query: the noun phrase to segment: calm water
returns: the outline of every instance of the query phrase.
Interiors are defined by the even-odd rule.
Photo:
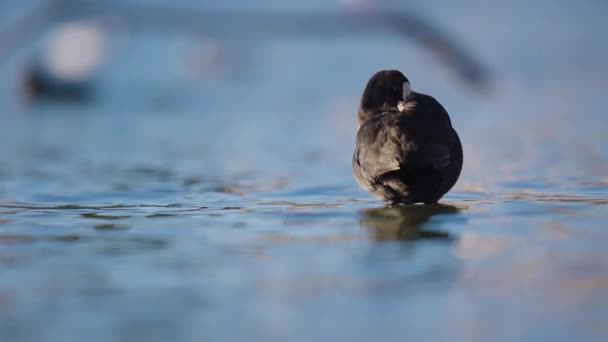
[[[446,4],[428,0],[410,6],[435,21],[477,57],[492,72],[491,90],[481,93],[471,89],[448,68],[411,40],[397,35],[284,38],[260,41],[234,37],[221,43],[223,75],[197,73],[184,67],[195,34],[131,32],[129,45],[99,74],[92,103],[47,103],[26,107],[17,94],[18,72],[33,45],[1,65],[0,158],[0,341],[86,341],[341,340],[361,341],[384,340],[540,341],[604,340],[608,339],[608,229],[608,159],[606,98],[608,63],[606,5],[599,1],[542,1],[530,9],[526,1]],[[349,173],[356,126],[357,100],[367,80],[378,68],[402,68],[416,90],[434,95],[446,106],[464,144],[465,166],[457,187],[435,207],[385,208],[358,187]],[[338,5],[319,1],[297,5],[317,9]]]

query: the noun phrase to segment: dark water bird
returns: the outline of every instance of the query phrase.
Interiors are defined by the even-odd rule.
[[[352,162],[353,174],[358,183],[374,196],[391,204],[435,203],[454,186],[462,169],[463,155],[461,143],[457,133],[453,128],[448,113],[439,102],[430,96],[411,91],[409,80],[398,70],[384,70],[376,73],[369,81],[363,93],[358,115],[359,128],[357,133],[356,146]]]

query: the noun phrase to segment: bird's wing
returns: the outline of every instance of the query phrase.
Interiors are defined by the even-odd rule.
[[[399,115],[390,114],[390,113],[369,120],[363,125],[360,128],[357,135],[357,147],[354,160],[370,177],[374,178],[386,173],[400,169],[402,165],[406,163],[410,155],[416,151],[416,146],[404,131],[399,123]]]
[[[405,123],[410,131],[425,132],[417,137],[418,146],[416,157],[409,162],[411,167],[440,169],[446,167],[451,163],[453,157],[453,151],[455,142],[454,131],[451,125],[451,121],[447,112],[443,106],[434,97],[419,93],[413,93],[414,108],[410,114],[416,118],[410,123]]]
[[[427,148],[427,152],[424,156],[424,165],[432,167],[434,169],[440,169],[450,164],[451,160],[451,146],[446,144],[430,144]]]

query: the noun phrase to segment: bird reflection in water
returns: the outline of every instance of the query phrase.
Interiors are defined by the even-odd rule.
[[[445,232],[425,227],[431,218],[436,215],[454,215],[460,212],[461,209],[455,206],[442,204],[436,204],[434,205],[412,205],[366,209],[361,212],[365,215],[360,221],[363,226],[367,228],[370,234],[370,238],[377,241],[389,241],[393,240],[410,241],[428,239],[447,240],[451,240],[453,236]]]

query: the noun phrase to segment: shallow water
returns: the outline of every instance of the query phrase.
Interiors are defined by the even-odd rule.
[[[487,65],[493,78],[490,92],[477,93],[416,43],[395,35],[266,41],[258,43],[235,39],[225,42],[231,72],[226,76],[193,75],[179,65],[191,35],[134,32],[130,47],[102,71],[91,103],[43,103],[25,107],[14,90],[24,52],[0,67],[7,82],[1,85],[0,172],[0,341],[257,340],[457,340],[470,341],[605,340],[608,336],[608,232],[605,227],[608,208],[608,151],[604,97],[607,62],[605,4],[541,1],[533,8],[489,2],[474,5],[475,15],[461,6],[422,2],[412,7],[422,13],[429,13]],[[357,187],[350,173],[358,97],[367,79],[375,70],[388,67],[404,69],[416,90],[434,95],[446,106],[464,143],[465,165],[460,181],[438,206],[387,208]],[[312,8],[323,8],[323,2],[310,2]],[[539,28],[538,15],[547,19]]]

